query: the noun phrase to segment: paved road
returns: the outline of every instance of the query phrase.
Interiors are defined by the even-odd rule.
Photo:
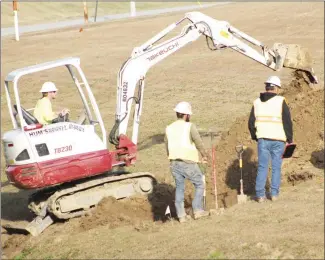
[[[69,27],[79,26],[84,24],[84,19],[77,19],[75,20],[68,20],[59,22],[42,24],[29,25],[23,26],[19,26],[19,33],[20,35],[25,33],[32,32],[44,31],[53,29],[57,29]],[[205,8],[217,5],[229,4],[231,2],[220,2],[216,3],[200,5],[198,4],[189,6],[179,7],[160,9],[141,11],[137,11],[137,17],[150,16],[173,12],[186,11],[197,9]],[[108,15],[97,17],[96,22],[103,22],[130,18],[130,13],[126,13],[122,14],[116,14]],[[1,37],[11,36],[15,34],[14,27],[7,28],[1,28]],[[89,19],[89,23],[94,23],[94,18]]]

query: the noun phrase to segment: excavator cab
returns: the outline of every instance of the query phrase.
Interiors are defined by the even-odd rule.
[[[6,174],[10,183],[20,189],[36,189],[29,199],[28,207],[37,217],[25,227],[2,226],[8,231],[30,232],[35,237],[54,222],[54,218],[67,219],[84,215],[95,207],[105,197],[113,197],[121,199],[135,195],[145,195],[151,193],[156,182],[155,177],[151,174],[146,172],[134,173],[119,171],[115,169],[133,162],[136,157],[136,146],[125,136],[119,136],[120,143],[113,152],[108,150],[106,132],[98,106],[81,67],[79,58],[67,58],[35,65],[16,70],[9,73],[5,80],[5,90],[8,108],[13,128],[3,134],[2,139],[6,164]],[[86,112],[87,124],[82,124],[69,121],[59,122],[47,125],[43,125],[26,109],[21,106],[19,91],[22,87],[18,84],[23,76],[56,68],[66,66],[79,93]],[[9,90],[13,91],[13,103]]]
[[[97,104],[86,79],[80,67],[80,62],[79,58],[67,58],[31,66],[16,70],[9,73],[5,80],[5,89],[8,107],[12,123],[12,130],[4,133],[2,139],[6,161],[6,174],[11,183],[19,188],[30,189],[46,187],[84,177],[95,172],[99,173],[110,170],[111,166],[111,157],[107,150],[106,137],[106,131]],[[46,125],[41,125],[28,109],[23,108],[20,101],[20,91],[23,87],[19,85],[20,79],[25,76],[46,70],[56,69],[63,66],[67,68],[79,92],[84,108],[88,124],[79,124],[76,122],[62,122]],[[101,136],[96,133],[95,128],[98,124],[101,131]],[[9,92],[14,92],[14,103],[12,106],[12,100]],[[77,78],[75,71],[79,74]],[[81,77],[81,82],[77,79]]]

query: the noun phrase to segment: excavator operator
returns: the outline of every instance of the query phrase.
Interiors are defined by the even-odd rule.
[[[42,86],[41,90],[40,91],[42,94],[42,98],[38,100],[34,110],[34,116],[38,121],[40,123],[44,125],[60,122],[68,121],[69,113],[69,109],[64,108],[61,112],[57,113],[53,112],[52,107],[51,101],[56,98],[56,95],[58,90],[53,82],[45,82]]]

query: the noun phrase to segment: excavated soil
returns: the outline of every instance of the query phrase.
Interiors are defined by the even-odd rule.
[[[304,79],[302,71],[294,71],[292,75],[292,80],[288,84],[284,84],[282,95],[285,97],[291,112],[293,124],[294,141],[297,145],[296,149],[292,158],[284,160],[282,171],[283,184],[289,183],[293,185],[300,181],[304,181],[313,178],[313,173],[309,171],[307,166],[311,163],[318,168],[324,168],[324,151],[323,147],[324,143],[324,90],[314,90],[312,85]],[[222,135],[221,140],[216,147],[217,173],[218,178],[217,182],[218,186],[218,190],[237,189],[239,192],[240,174],[239,161],[234,146],[242,144],[248,146],[243,155],[243,172],[244,192],[250,194],[254,194],[255,182],[257,167],[257,147],[256,142],[251,140],[248,128],[248,115],[238,119],[230,129]],[[210,186],[208,189],[213,190]],[[269,180],[267,186],[269,185]]]
[[[96,227],[101,226],[109,225],[109,227],[114,228],[119,226],[122,224],[130,224],[135,225],[139,224],[139,222],[150,219],[150,215],[147,214],[150,212],[150,205],[146,199],[142,198],[131,198],[119,201],[114,198],[110,197],[102,200],[97,207],[97,209],[90,215],[83,217],[80,221],[80,229],[83,231],[91,229]]]
[[[114,197],[104,198],[94,210],[89,215],[79,218],[78,228],[76,232],[84,231],[101,226],[108,226],[109,228],[113,228],[130,225],[135,227],[136,229],[140,229],[144,225],[148,226],[148,223],[155,221],[164,222],[168,219],[169,215],[165,215],[166,210],[169,205],[171,217],[176,217],[176,213],[174,205],[175,190],[173,186],[164,183],[156,185],[152,193],[147,197],[142,197],[138,196],[120,200],[116,200]]]
[[[294,141],[297,145],[293,158],[284,160],[283,171],[283,184],[289,183],[294,185],[301,181],[305,181],[313,178],[313,173],[305,169],[306,163],[310,162],[319,168],[324,167],[324,161],[323,139],[324,112],[323,105],[324,99],[323,90],[314,90],[310,84],[305,80],[304,75],[301,71],[293,71],[291,81],[283,87],[283,94],[290,108],[294,127]],[[243,155],[243,170],[244,194],[254,195],[255,181],[257,169],[257,156],[256,143],[250,139],[248,128],[248,115],[236,120],[232,127],[227,132],[223,133],[215,149],[216,154],[217,198],[219,207],[228,208],[236,204],[239,190],[240,168],[235,149],[235,145],[242,144],[248,146]],[[79,225],[81,231],[108,225],[111,229],[124,225],[140,226],[142,222],[155,221],[165,221],[168,217],[164,214],[169,205],[172,217],[176,218],[176,213],[174,205],[175,189],[173,183],[160,183],[155,188],[153,192],[148,198],[138,197],[121,200],[109,198],[104,199],[90,215],[81,218]],[[211,165],[199,165],[206,176],[206,209],[215,208],[215,201],[214,182]],[[194,194],[194,189],[191,183],[187,180],[185,192],[185,206],[188,214],[192,214],[191,204]],[[269,188],[269,179],[266,187]]]
[[[313,178],[314,174],[304,167],[309,162],[320,168],[324,168],[324,161],[323,139],[324,111],[323,107],[324,97],[324,90],[313,90],[312,86],[306,81],[300,71],[294,71],[292,77],[292,81],[284,86],[283,94],[290,108],[294,127],[294,141],[297,145],[293,158],[284,160],[283,171],[283,184],[295,184]],[[222,134],[221,139],[217,144],[215,149],[216,153],[217,198],[219,207],[228,208],[236,204],[239,190],[240,171],[235,146],[241,144],[248,146],[243,155],[243,170],[244,194],[254,195],[255,183],[257,168],[257,149],[255,141],[250,140],[250,135],[248,129],[248,115],[236,120],[230,130]],[[149,198],[132,198],[119,201],[112,198],[103,199],[91,216],[83,217],[80,222],[80,230],[88,230],[103,225],[108,225],[113,228],[123,225],[139,226],[141,222],[151,220],[164,222],[167,218],[165,214],[166,208],[170,207],[171,217],[177,217],[174,205],[175,189],[173,184],[159,183]],[[215,208],[215,201],[214,182],[211,165],[199,165],[206,176],[206,209]],[[194,189],[191,183],[187,180],[185,192],[185,206],[188,214],[192,214],[191,204],[194,194]],[[270,186],[268,181],[267,188]]]
[[[304,183],[296,187],[285,187],[279,203],[236,205],[240,176],[235,146],[241,143],[248,147],[243,156],[244,190],[246,194],[254,194],[257,155],[255,141],[251,141],[247,126],[248,114],[251,104],[263,87],[262,83],[272,72],[232,51],[207,52],[204,38],[160,63],[148,73],[139,141],[139,156],[134,170],[153,172],[161,182],[148,198],[136,198],[118,201],[110,198],[104,200],[90,215],[53,224],[38,237],[6,234],[2,229],[2,245],[5,253],[9,258],[73,259],[135,258],[135,253],[137,258],[204,258],[211,251],[217,253],[224,252],[227,258],[280,258],[272,255],[278,249],[297,257],[309,259],[318,257],[323,251],[323,178]],[[76,56],[81,58],[82,66],[98,102],[107,130],[113,125],[116,102],[116,73],[134,47],[149,39],[164,26],[179,20],[182,14],[167,14],[162,16],[100,24],[86,28],[81,34],[78,28],[31,34],[22,37],[20,42],[4,39],[2,80],[13,69],[65,57]],[[165,210],[169,205],[172,217],[175,217],[174,199],[175,195],[174,183],[171,178],[163,142],[164,129],[174,118],[173,106],[181,100],[190,100],[195,111],[192,119],[204,133],[210,129],[217,133],[223,131],[216,147],[216,164],[218,206],[228,208],[224,215],[182,225],[175,221],[166,221]],[[313,53],[315,70],[320,79],[320,88],[324,86],[323,48],[324,34],[322,4],[306,3],[250,3],[249,8],[244,2],[231,5],[205,9],[204,13],[221,20],[228,20],[243,31],[268,44],[276,42],[297,43],[307,47]],[[317,90],[307,84],[299,72],[288,78],[286,72],[277,73],[285,85],[285,96],[291,109],[294,126],[294,142],[298,145],[293,158],[284,160],[283,171],[283,185],[293,185],[311,179],[324,167],[324,89]],[[74,117],[79,115],[79,95],[70,88],[70,80],[59,70],[26,79],[22,91],[25,107],[30,108],[35,104],[40,85],[46,80],[54,80],[60,88],[60,94],[55,103],[55,110],[64,105],[72,109]],[[27,194],[3,183],[1,194],[2,209],[2,224],[26,223],[29,219],[26,199]],[[204,166],[207,184],[207,209],[214,208],[214,188],[210,165]],[[187,183],[185,205],[189,214],[194,191],[191,184]],[[12,128],[8,113],[3,113],[1,126],[3,133]],[[270,246],[270,252],[261,252],[254,247],[262,241]],[[33,249],[27,256],[20,254],[23,249]],[[138,231],[155,231],[157,226],[160,231],[147,234]],[[2,111],[6,111],[6,102],[2,102]],[[287,9],[292,10],[292,16],[287,15]],[[128,37],[136,31],[137,37]],[[3,181],[7,181],[2,171]]]

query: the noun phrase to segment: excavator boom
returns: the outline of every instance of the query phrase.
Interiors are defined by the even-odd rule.
[[[179,21],[170,25],[143,44],[132,51],[131,56],[123,65],[118,74],[117,87],[117,95],[116,122],[110,133],[110,142],[115,145],[119,146],[119,139],[121,135],[126,135],[132,102],[135,101],[135,111],[133,120],[132,143],[137,144],[138,132],[143,101],[144,83],[145,75],[150,68],[170,55],[188,44],[196,40],[201,36],[205,36],[210,50],[217,50],[232,49],[261,64],[274,71],[278,71],[285,67],[302,70],[308,74],[311,83],[319,83],[311,66],[311,59],[308,51],[295,44],[287,45],[276,42],[271,50],[266,45],[234,27],[225,21],[219,21],[199,12],[189,12]],[[185,20],[190,21],[183,28],[180,34],[165,41],[157,43],[166,36]],[[250,46],[249,43],[260,49],[258,50]],[[135,97],[135,90],[138,85],[138,92]]]

